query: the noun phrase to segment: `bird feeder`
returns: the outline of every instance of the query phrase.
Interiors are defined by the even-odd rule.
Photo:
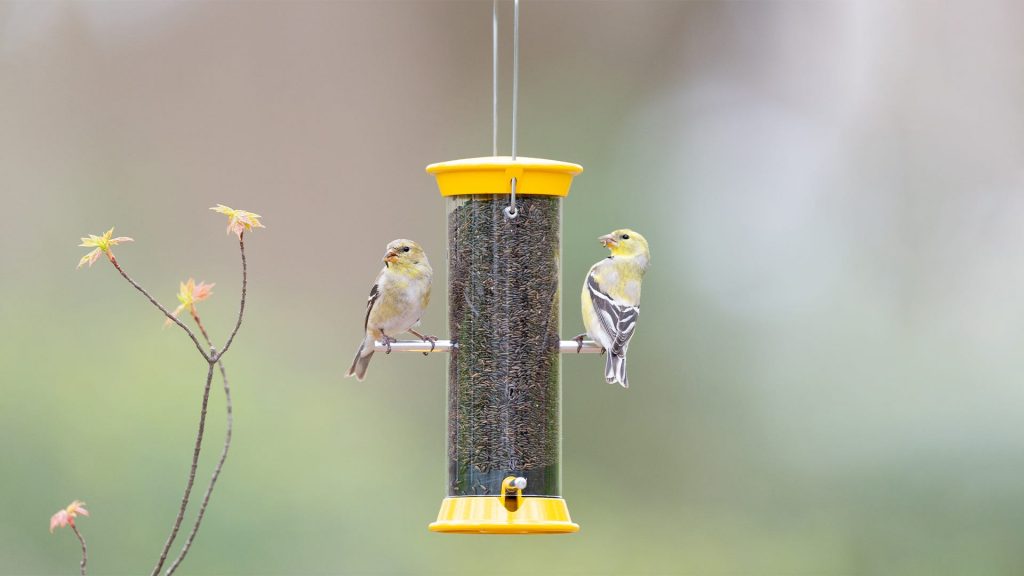
[[[565,533],[578,531],[561,496],[561,353],[600,353],[597,343],[561,339],[561,237],[562,205],[574,176],[583,170],[578,164],[530,158],[484,157],[428,165],[445,200],[448,228],[448,316],[450,339],[434,343],[402,341],[390,345],[397,352],[449,352],[447,392],[447,492],[436,521],[428,526],[435,532],[484,533]]]
[[[426,169],[435,176],[446,205],[448,228],[448,316],[450,337],[455,343],[448,360],[448,492],[437,521],[430,526],[434,531],[525,532],[576,532],[561,494],[561,371],[560,367],[561,231],[562,200],[568,193],[573,176],[583,170],[576,164],[526,158],[490,157],[433,164]],[[515,180],[518,196],[514,217],[509,217],[510,193]]]
[[[517,156],[518,35],[519,0],[515,0],[512,119],[512,156],[497,156],[498,79],[497,2],[493,3],[493,156],[431,164],[426,171],[434,175],[445,202],[448,228],[448,318],[450,339],[428,342],[375,343],[375,350],[407,352],[449,352],[447,387],[447,492],[436,521],[428,527],[435,532],[478,533],[565,533],[578,531],[561,496],[561,352],[601,352],[597,343],[561,340],[562,202],[582,167],[576,164]]]

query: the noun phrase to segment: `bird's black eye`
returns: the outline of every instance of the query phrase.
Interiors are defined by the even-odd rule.
[[[628,234],[622,234],[620,239],[627,240],[630,238]]]
[[[410,251],[410,247],[407,246],[402,248],[402,252],[408,252]]]

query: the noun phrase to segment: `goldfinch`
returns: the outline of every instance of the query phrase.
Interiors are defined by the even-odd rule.
[[[433,345],[437,338],[420,334],[414,330],[429,302],[432,277],[432,269],[425,253],[417,243],[406,239],[398,239],[389,243],[384,258],[385,267],[380,271],[369,295],[364,324],[365,336],[345,377],[354,376],[360,381],[364,379],[367,368],[374,351],[374,341],[380,339],[384,344],[388,354],[391,350],[391,343],[396,342],[394,336],[408,331]]]
[[[628,380],[626,370],[626,353],[638,319],[642,280],[650,262],[650,255],[647,241],[642,235],[630,229],[621,229],[597,238],[603,245],[610,249],[611,255],[592,266],[586,277],[582,291],[582,317],[586,332],[574,338],[581,348],[584,337],[589,337],[601,345],[607,352],[605,374],[607,383],[618,383],[628,389]]]

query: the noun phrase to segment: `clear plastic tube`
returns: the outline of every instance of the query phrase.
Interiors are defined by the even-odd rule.
[[[506,193],[447,196],[449,304],[450,338],[458,344],[449,355],[448,400],[448,424],[449,496],[498,495],[505,476],[526,477],[525,495],[561,496],[561,373],[559,352],[561,283],[561,197],[540,195],[519,196],[517,217],[511,220],[502,213],[510,198]]]

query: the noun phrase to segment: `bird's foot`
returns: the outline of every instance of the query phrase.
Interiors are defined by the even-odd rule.
[[[430,342],[431,347],[429,352],[423,352],[423,356],[428,356],[430,352],[433,352],[436,346],[436,342],[438,341],[438,337],[429,335],[425,335],[418,332],[414,330],[410,329],[409,332],[414,335],[418,337],[425,342]]]
[[[581,352],[583,345],[584,340],[587,334],[583,333],[571,339],[577,343],[577,355]]]
[[[391,344],[397,342],[397,339],[386,335],[382,333],[382,343],[385,348],[385,354],[388,355],[392,352]]]
[[[428,356],[430,352],[433,352],[436,347],[436,342],[438,341],[438,337],[430,335],[426,335],[421,338],[425,341],[430,342],[431,347],[429,352],[424,352],[424,356]]]

